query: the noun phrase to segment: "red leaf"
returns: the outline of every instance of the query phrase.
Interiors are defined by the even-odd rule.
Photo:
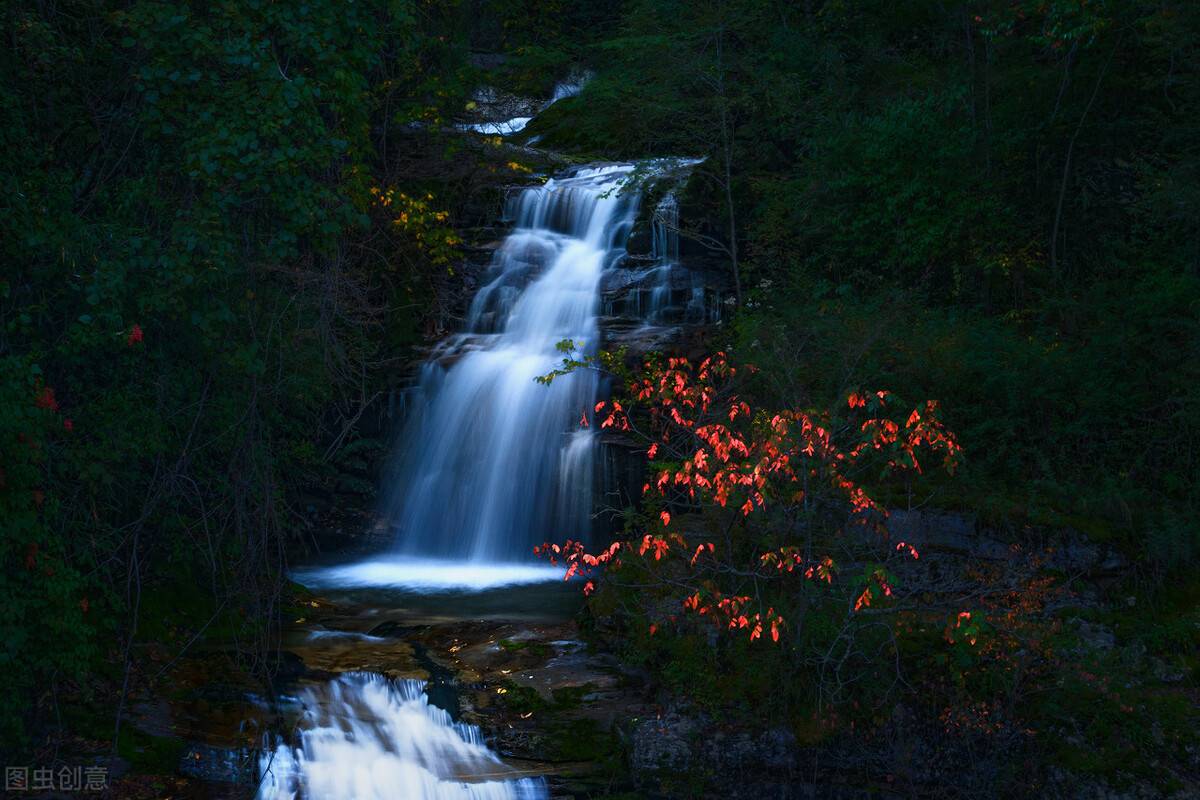
[[[53,388],[47,386],[42,389],[35,398],[35,406],[39,408],[55,411],[59,410],[59,405],[56,399]]]

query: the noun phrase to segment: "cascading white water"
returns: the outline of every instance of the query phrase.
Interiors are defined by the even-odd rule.
[[[534,546],[546,540],[586,536],[590,526],[595,436],[578,422],[595,403],[596,376],[585,369],[556,379],[547,387],[534,380],[562,363],[557,344],[567,338],[593,353],[597,343],[598,286],[602,271],[621,255],[636,213],[637,196],[618,192],[633,168],[630,164],[578,169],[520,193],[511,207],[517,225],[496,252],[489,273],[491,280],[473,299],[464,333],[453,338],[423,370],[418,404],[401,437],[404,448],[387,509],[403,554],[481,563],[527,560]]]
[[[522,131],[534,117],[531,116],[518,116],[507,120],[465,124],[457,126],[462,130],[469,130],[488,135],[508,136]],[[542,105],[540,110],[544,111],[556,102],[563,99],[579,95],[592,76],[591,72],[583,71],[574,73],[566,79],[557,83],[554,87],[550,98]]]
[[[646,302],[639,301],[639,310],[646,323],[652,325],[676,322],[707,322],[712,315],[708,306],[704,284],[700,277],[680,264],[679,205],[674,192],[669,192],[661,198],[652,219],[652,256],[658,264],[653,269],[656,284],[650,291]]]
[[[652,222],[652,256],[665,264],[677,264],[680,255],[679,238],[679,204],[674,192],[667,192],[658,203]]]
[[[658,273],[658,284],[651,291],[649,307],[646,311],[648,321],[657,322],[670,301],[672,271],[678,262],[679,250],[678,227],[678,203],[673,193],[668,193],[662,199],[656,209],[652,222],[652,256],[660,263],[656,269]]]
[[[397,536],[397,554],[364,562],[296,571],[296,577],[310,587],[398,586],[417,591],[476,589],[561,578],[561,569],[529,563],[534,546],[544,541],[586,537],[590,528],[596,451],[595,429],[580,425],[580,415],[590,416],[598,388],[596,373],[581,369],[544,385],[534,380],[562,364],[558,343],[569,338],[587,354],[598,350],[599,283],[603,272],[621,258],[637,212],[638,193],[619,191],[635,168],[627,164],[575,169],[515,196],[509,210],[516,226],[495,253],[486,284],[472,301],[464,331],[448,340],[425,365],[401,439],[402,446],[384,511]],[[476,727],[454,724],[447,713],[429,704],[421,681],[392,681],[369,673],[350,673],[301,696],[306,710],[298,743],[280,743],[262,755],[260,800],[288,798],[529,799],[546,796],[543,782],[519,777],[485,746]]]
[[[551,98],[544,108],[562,99],[578,96],[594,75],[591,71],[584,70],[574,72],[564,80],[557,82],[553,90]]]
[[[345,674],[323,686],[306,689],[299,699],[305,708],[297,746],[281,743],[261,754],[258,800],[353,798],[357,800],[539,800],[547,795],[542,780],[524,778],[500,761],[485,745],[478,727],[454,722],[446,711],[429,704],[422,680],[391,680],[375,674],[359,672]]]

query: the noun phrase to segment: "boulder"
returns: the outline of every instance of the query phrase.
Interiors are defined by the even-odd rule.
[[[634,725],[629,744],[629,760],[631,769],[640,772],[663,770],[679,770],[688,768],[695,760],[694,747],[704,721],[670,712],[657,718],[641,720]]]

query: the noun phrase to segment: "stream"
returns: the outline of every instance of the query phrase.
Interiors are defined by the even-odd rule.
[[[485,742],[480,727],[462,718],[496,695],[533,690],[530,708],[569,707],[567,699],[598,690],[621,694],[611,666],[586,655],[569,622],[579,603],[577,587],[561,582],[562,570],[532,560],[532,548],[544,541],[593,536],[598,446],[596,428],[587,423],[602,387],[596,371],[581,369],[544,385],[534,379],[562,364],[561,341],[570,339],[585,356],[599,351],[602,278],[623,261],[642,192],[621,190],[635,173],[678,167],[678,159],[658,164],[606,164],[572,168],[510,196],[506,215],[514,227],[497,248],[461,331],[443,342],[424,365],[397,449],[381,512],[395,538],[393,550],[357,561],[310,565],[296,570],[292,577],[325,600],[312,603],[322,621],[307,620],[287,649],[301,655],[308,673],[328,676],[303,682],[284,703],[294,725],[291,733],[267,741],[258,760],[258,798],[405,798],[548,798],[546,774],[556,768],[503,758]],[[648,324],[658,321],[677,287],[677,237],[661,223],[655,224],[651,257],[636,276],[650,279],[634,310]],[[704,313],[704,293],[685,286],[682,314]],[[669,223],[679,212],[670,194],[658,207]],[[597,720],[576,715],[573,731],[597,730]],[[532,710],[507,723],[507,730],[519,731],[535,716]],[[421,629],[443,637],[432,649],[413,634]],[[517,738],[506,747],[510,754],[526,746]]]

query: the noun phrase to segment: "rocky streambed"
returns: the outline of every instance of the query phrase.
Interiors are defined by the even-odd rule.
[[[411,594],[369,592],[336,594],[307,600],[318,605],[289,635],[284,648],[296,655],[306,670],[300,681],[323,681],[339,673],[364,670],[394,678],[423,679],[430,702],[448,711],[455,720],[479,726],[488,744],[516,774],[543,777],[552,796],[570,796],[621,783],[625,771],[620,763],[620,735],[639,719],[653,713],[637,677],[622,670],[615,658],[589,650],[573,618],[578,606],[577,587],[543,584],[470,593]]]
[[[492,771],[506,779],[535,778],[550,797],[601,797],[631,790],[634,784],[625,753],[640,724],[661,715],[640,676],[625,669],[611,656],[588,647],[575,620],[580,603],[577,586],[546,583],[473,592],[339,591],[316,595],[298,587],[282,635],[275,701],[262,696],[250,684],[229,683],[220,648],[197,652],[171,667],[170,689],[136,707],[133,722],[140,732],[183,744],[177,772],[187,778],[173,787],[178,796],[248,798],[258,793],[263,756],[279,741],[296,741],[304,729],[304,698],[341,677],[369,673],[395,682],[421,681],[429,704],[447,712],[456,724],[476,725],[504,768]]]

